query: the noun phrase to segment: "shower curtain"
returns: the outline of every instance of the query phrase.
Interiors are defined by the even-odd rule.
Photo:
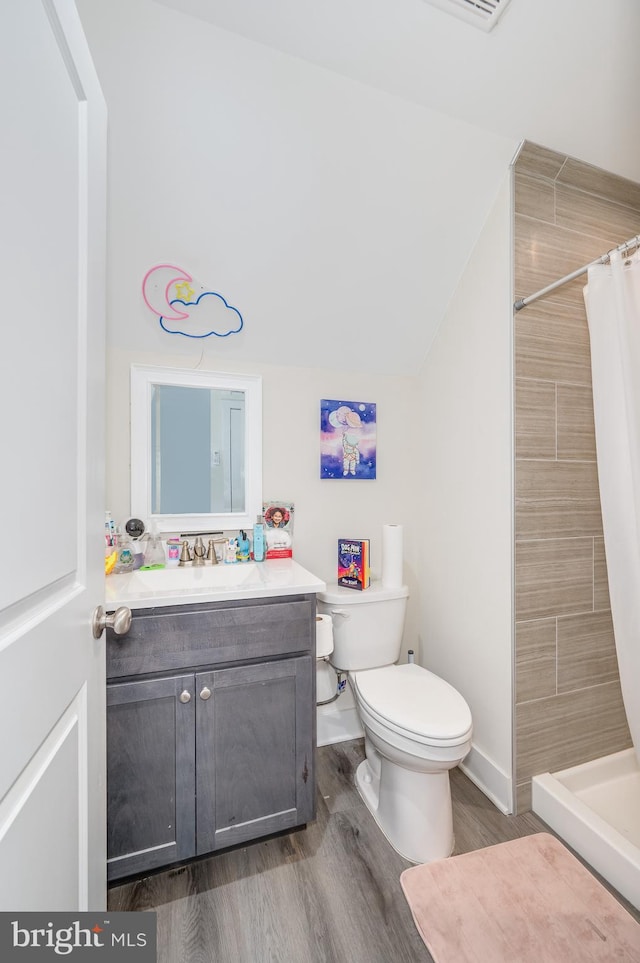
[[[623,700],[636,753],[640,761],[640,250],[630,258],[613,251],[609,264],[592,266],[588,272],[588,282],[584,289],[590,338],[597,460],[611,607]]]

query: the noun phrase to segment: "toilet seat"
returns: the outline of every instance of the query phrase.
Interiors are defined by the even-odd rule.
[[[377,722],[404,737],[422,744],[440,747],[450,747],[463,744],[470,740],[472,728],[471,712],[466,702],[457,690],[439,677],[418,665],[412,664],[394,665],[351,673],[350,677],[358,699]]]

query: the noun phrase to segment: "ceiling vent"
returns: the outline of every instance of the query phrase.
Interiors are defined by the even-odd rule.
[[[429,4],[439,9],[476,26],[483,30],[488,31],[494,27],[500,16],[508,5],[511,0],[424,0]]]

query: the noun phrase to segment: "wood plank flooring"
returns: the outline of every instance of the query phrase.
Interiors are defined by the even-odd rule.
[[[318,819],[303,830],[262,841],[160,873],[111,887],[108,904],[111,911],[154,910],[158,913],[158,963],[400,963],[429,963],[432,959],[417,932],[399,884],[400,873],[410,865],[391,848],[361,800],[353,783],[354,772],[364,753],[362,739],[318,749]],[[504,817],[459,769],[451,772],[456,854],[548,829],[533,813]]]

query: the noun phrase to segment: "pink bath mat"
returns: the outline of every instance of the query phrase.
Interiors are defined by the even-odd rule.
[[[418,930],[436,963],[615,963],[640,963],[640,925],[591,874],[566,847],[550,834],[539,833],[468,853],[411,868],[401,874],[401,884]]]

